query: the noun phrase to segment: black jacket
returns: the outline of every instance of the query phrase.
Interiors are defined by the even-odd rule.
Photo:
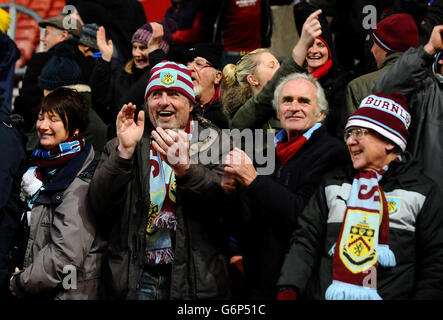
[[[342,140],[344,133],[344,129],[347,121],[345,104],[346,102],[346,87],[348,82],[352,80],[353,76],[350,72],[340,69],[333,65],[327,74],[320,78],[319,81],[325,93],[326,98],[329,107],[328,111],[328,115],[325,121],[325,125],[329,134]]]
[[[222,102],[223,101],[219,100],[212,103],[209,103],[205,104],[203,108],[199,106],[194,107],[194,111],[193,112],[200,115],[205,118],[209,120],[220,129],[228,129],[229,127],[228,121],[226,115],[223,113],[222,108]]]
[[[443,292],[443,204],[443,194],[435,182],[423,175],[421,165],[408,154],[403,154],[401,162],[393,161],[379,183],[387,198],[390,216],[389,231],[389,246],[396,258],[396,266],[391,268],[377,267],[377,290],[382,299],[441,299]],[[346,166],[328,173],[298,219],[298,225],[292,237],[290,250],[286,257],[278,283],[280,287],[291,287],[299,292],[300,296],[305,296],[309,299],[324,299],[326,290],[332,282],[333,258],[328,252],[337,240],[342,225],[352,183],[356,172],[352,166]]]
[[[142,77],[144,79],[150,74],[146,74],[148,67],[141,69],[136,68],[135,65],[131,68],[132,73],[126,72],[124,68],[116,59],[112,59],[110,63],[102,59],[97,59],[90,81],[90,85],[92,90],[92,102],[95,107],[97,112],[106,124],[114,122],[118,113],[124,104],[132,101],[127,101],[123,98],[128,90]]]
[[[150,71],[154,65],[163,60],[167,60],[167,56],[161,49],[157,49],[149,54],[150,65],[142,69],[137,69],[134,64],[131,73],[126,72],[124,68],[117,59],[112,59],[111,62],[107,62],[102,59],[98,59],[93,70],[90,81],[90,85],[92,90],[92,102],[96,111],[105,123],[109,124],[108,133],[108,139],[112,139],[116,136],[115,123],[116,117],[123,105],[131,102],[136,105],[138,110],[143,110],[144,96],[147,84],[150,78]]]
[[[289,248],[289,239],[296,226],[296,220],[320,182],[323,175],[334,168],[349,161],[348,153],[343,143],[327,134],[326,128],[323,126],[316,130],[306,144],[302,146],[298,152],[282,166],[276,156],[276,168],[272,175],[266,176],[258,176],[246,189],[242,196],[243,204],[248,209],[243,211],[242,220],[238,225],[238,238],[243,251],[243,259],[245,274],[245,282],[249,296],[261,299],[275,299],[277,294],[276,285],[285,254]]]

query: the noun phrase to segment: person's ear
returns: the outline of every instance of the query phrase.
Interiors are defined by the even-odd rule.
[[[258,86],[259,84],[259,83],[255,77],[253,76],[255,75],[249,74],[246,78],[247,81],[250,86],[255,87],[253,86]]]
[[[217,85],[221,82],[222,78],[222,72],[217,70],[215,77],[214,84]]]
[[[317,122],[322,122],[324,119],[325,115],[323,111],[322,112],[321,111],[317,117]]]
[[[394,150],[395,146],[394,144],[390,143],[386,143],[385,148],[387,154],[391,153]]]
[[[64,41],[68,39],[69,34],[67,30],[63,30],[61,33],[61,36],[63,40]]]
[[[79,134],[79,129],[77,129],[75,130],[73,135],[75,136]]]

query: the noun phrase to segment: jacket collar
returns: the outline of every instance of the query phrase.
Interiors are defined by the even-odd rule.
[[[60,170],[56,175],[45,187],[45,191],[53,191],[64,190],[70,185],[77,175],[83,166],[85,161],[90,153],[91,147],[90,143],[85,143],[85,147],[79,154],[69,161],[67,165]]]
[[[402,52],[394,52],[396,53],[389,54],[383,61],[379,69],[380,70],[384,68],[385,67],[392,65],[398,58],[399,57],[404,53]]]

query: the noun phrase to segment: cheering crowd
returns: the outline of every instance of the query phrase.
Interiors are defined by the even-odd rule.
[[[271,5],[289,5],[293,1],[237,1],[173,0],[163,20],[148,23],[139,2],[130,0],[117,20],[101,1],[73,0],[74,12],[41,20],[43,51],[31,56],[17,97],[12,99],[15,62],[21,54],[7,34],[10,15],[0,8],[0,144],[4,150],[0,165],[0,296],[6,299],[54,299],[209,300],[230,299],[255,300],[353,300],[442,299],[443,289],[443,1],[357,1],[345,10],[322,1],[297,1],[292,8],[299,35],[288,57],[276,57],[269,49],[272,32]],[[378,10],[376,27],[362,32],[350,16],[367,4]]]

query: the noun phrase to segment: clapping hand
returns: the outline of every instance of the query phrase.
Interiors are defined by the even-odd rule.
[[[190,166],[189,147],[189,141],[188,134],[184,130],[162,129],[161,127],[157,127],[152,133],[153,139],[152,144],[155,150],[160,153],[163,159],[174,171],[176,177],[180,177],[186,173]]]
[[[143,110],[138,112],[137,122],[134,121],[136,106],[131,103],[128,103],[123,106],[117,117],[116,123],[117,135],[119,143],[118,149],[119,153],[119,156],[125,159],[131,159],[135,150],[136,145],[140,140],[143,134],[144,128],[145,114]]]
[[[242,184],[248,187],[257,176],[257,173],[253,165],[252,161],[245,152],[235,147],[225,158],[225,166],[224,170],[225,174],[234,178],[237,182]]]

